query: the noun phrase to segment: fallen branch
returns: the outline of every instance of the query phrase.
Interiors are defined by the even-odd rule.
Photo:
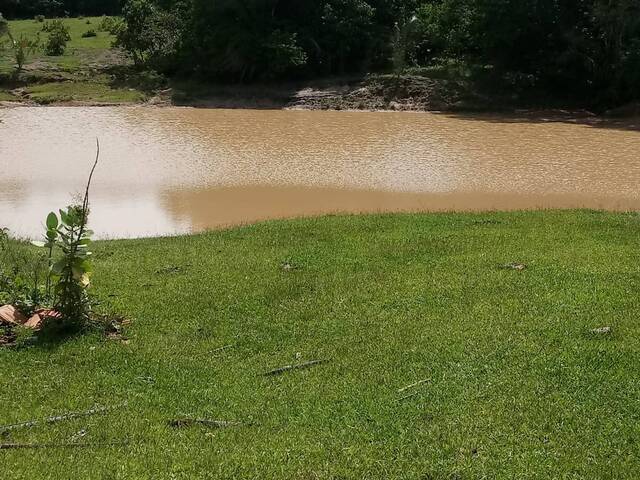
[[[55,448],[94,448],[114,446],[124,446],[128,445],[128,442],[114,442],[92,443],[61,443],[57,444],[33,443],[0,443],[0,450],[7,449],[32,449]]]
[[[23,422],[4,426],[0,426],[0,433],[4,433],[13,430],[21,428],[28,428],[43,424],[50,424],[77,418],[80,418],[94,415],[104,413],[127,405],[126,401],[125,403],[108,407],[97,407],[86,411],[78,412],[72,412],[57,416],[48,417],[43,420],[36,420]]]
[[[328,360],[315,360],[303,363],[294,365],[289,365],[272,370],[264,373],[264,376],[275,376],[292,370],[301,369],[305,369],[310,367],[328,362]]]
[[[203,352],[195,356],[196,358],[213,356],[214,355],[234,347],[236,346],[233,344],[228,344],[230,345],[225,345],[214,349],[212,350]]]
[[[401,388],[398,391],[398,393],[401,393],[412,388],[416,387],[429,381],[431,379],[425,379],[414,383]]]
[[[509,269],[519,271],[523,271],[529,267],[525,264],[519,263],[512,263],[504,265],[503,265],[499,268],[505,269]]]
[[[209,352],[211,354],[222,351],[231,348],[235,346],[233,344],[229,344],[215,349]]]
[[[169,421],[169,425],[176,428],[180,428],[192,426],[197,425],[202,425],[215,428],[225,428],[244,425],[240,422],[221,420],[215,420],[200,418],[181,418],[179,419],[173,419]]]
[[[399,402],[401,402],[410,398],[417,396],[420,393],[418,392],[414,392],[412,393],[399,398],[398,401]]]

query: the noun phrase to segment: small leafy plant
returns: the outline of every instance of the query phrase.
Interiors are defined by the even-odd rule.
[[[87,38],[96,37],[97,35],[97,34],[94,29],[89,29],[80,36],[83,38]]]
[[[18,39],[10,38],[12,45],[18,73],[22,71],[29,57],[35,53],[40,47],[39,39],[31,39],[22,34]]]
[[[46,229],[44,242],[33,242],[38,246],[46,248],[49,267],[45,290],[46,296],[52,300],[53,307],[61,316],[60,328],[65,329],[78,329],[87,323],[90,317],[91,307],[87,291],[90,285],[90,275],[92,271],[92,265],[90,259],[91,253],[89,249],[93,232],[88,229],[89,203],[89,193],[92,177],[98,163],[99,155],[99,144],[98,142],[96,158],[90,173],[82,203],[59,210],[59,215],[53,212],[49,214],[46,220]],[[53,258],[55,253],[59,253],[59,257]]]
[[[61,253],[60,258],[51,265],[50,276],[54,284],[54,307],[61,315],[66,327],[80,327],[89,320],[90,308],[87,292],[90,282],[89,276],[92,270],[89,247],[92,232],[87,229],[88,211],[86,200],[82,205],[73,205],[64,210],[59,211],[60,219],[54,214],[49,216],[51,222],[48,226],[47,233],[55,231],[57,235],[55,242]],[[56,226],[52,229],[48,228]]]

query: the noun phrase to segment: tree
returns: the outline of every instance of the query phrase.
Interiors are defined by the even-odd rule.
[[[115,45],[121,47],[130,54],[136,66],[147,64],[158,69],[166,68],[170,63],[175,62],[175,57],[182,35],[186,33],[182,24],[182,18],[179,11],[170,12],[159,7],[153,2],[148,0],[130,0],[123,9],[123,26],[117,29]]]

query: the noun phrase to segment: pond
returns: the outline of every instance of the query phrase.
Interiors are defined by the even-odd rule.
[[[139,237],[185,233],[270,219],[344,212],[495,210],[582,207],[613,210],[640,210],[640,132],[631,124],[602,124],[597,122],[427,113],[331,112],[130,107],[27,107],[0,109],[0,224],[20,236],[38,237],[47,212],[66,205],[82,191],[95,153],[95,137],[100,139],[101,155],[92,190],[91,224],[99,238]]]

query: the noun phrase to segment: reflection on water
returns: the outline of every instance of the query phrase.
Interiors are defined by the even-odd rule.
[[[405,212],[428,211],[482,211],[495,210],[497,205],[505,209],[549,208],[578,208],[587,204],[599,209],[632,210],[640,208],[640,201],[613,196],[602,198],[573,194],[556,194],[534,195],[530,194],[478,193],[455,192],[451,193],[420,193],[367,190],[352,190],[333,188],[260,186],[211,188],[195,190],[181,189],[167,193],[163,204],[176,222],[190,225],[195,231],[269,219],[344,212]]]
[[[600,128],[568,123],[551,123],[426,114],[389,113],[168,109],[133,108],[21,108],[0,110],[0,223],[21,235],[35,236],[40,232],[42,221],[51,208],[65,205],[73,194],[81,191],[94,153],[95,136],[101,138],[102,154],[92,193],[92,226],[99,236],[124,237],[179,233],[272,218],[340,212],[513,209],[547,207],[585,207],[621,210],[640,209],[640,133],[618,124],[617,128]]]

